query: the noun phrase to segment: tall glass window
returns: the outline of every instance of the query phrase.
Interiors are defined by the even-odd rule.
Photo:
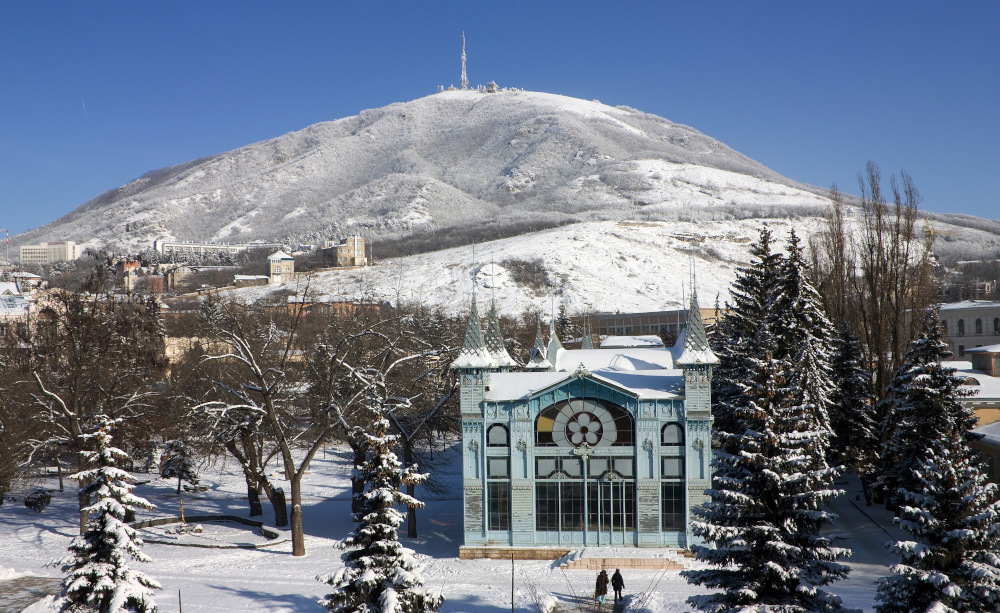
[[[686,516],[685,509],[685,467],[684,458],[679,456],[663,456],[661,460],[661,531],[686,531],[685,520]]]
[[[580,457],[553,457],[536,457],[536,529],[540,531],[582,531],[584,523],[583,510],[583,467]]]
[[[615,533],[635,531],[635,491],[634,458],[630,457],[591,457],[588,466],[588,508],[587,527],[588,531]]]
[[[975,333],[978,334],[982,334],[983,332],[983,325],[982,320],[981,318],[977,318],[975,322]]]
[[[509,530],[511,523],[511,509],[509,471],[509,457],[487,457],[487,522],[489,530]]]
[[[963,319],[959,319],[957,323],[957,334],[960,335],[964,335],[965,331],[964,321]]]

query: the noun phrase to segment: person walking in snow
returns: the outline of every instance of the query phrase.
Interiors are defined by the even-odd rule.
[[[614,593],[615,602],[617,603],[622,597],[621,593],[624,587],[624,581],[619,569],[616,569],[611,579],[611,583]]]
[[[605,603],[608,590],[609,579],[606,570],[601,570],[597,578],[595,592],[595,599],[602,605]]]

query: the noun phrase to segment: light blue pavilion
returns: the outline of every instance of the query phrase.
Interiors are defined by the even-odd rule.
[[[545,344],[539,326],[530,361],[521,373],[504,347],[494,303],[490,309],[485,334],[473,294],[464,347],[451,366],[460,375],[463,464],[464,547],[572,548],[601,546],[686,547],[693,543],[690,509],[704,502],[711,477],[711,379],[718,360],[709,347],[696,294],[692,292],[686,328],[673,349],[645,338],[606,339],[600,348],[564,349],[552,326]]]

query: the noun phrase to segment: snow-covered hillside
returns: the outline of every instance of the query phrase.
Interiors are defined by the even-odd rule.
[[[72,239],[84,245],[142,249],[158,238],[236,242],[257,239],[315,242],[353,233],[375,238],[497,222],[554,225],[564,222],[658,216],[656,211],[713,207],[813,207],[827,203],[823,191],[793,182],[691,128],[633,109],[538,92],[510,91],[488,94],[472,91],[451,91],[364,112],[359,115],[322,123],[277,138],[155,172],[95,198],[60,219],[15,238],[15,243]]]
[[[703,307],[713,307],[717,295],[724,304],[736,268],[749,260],[749,244],[757,239],[763,222],[759,220],[695,222],[609,221],[580,223],[527,235],[380,262],[369,268],[322,272],[289,283],[244,289],[234,292],[245,300],[257,300],[275,292],[307,292],[314,299],[375,297],[392,302],[409,301],[440,306],[453,314],[467,311],[474,274],[479,297],[495,297],[501,313],[514,316],[535,309],[547,314],[552,306],[548,288],[519,283],[515,269],[518,262],[532,262],[543,267],[556,295],[556,307],[564,304],[569,312],[641,312],[682,308],[684,286],[688,286],[690,261],[695,263],[699,296]],[[809,217],[790,220],[767,220],[780,251],[792,227],[804,241],[824,227],[821,218]]]

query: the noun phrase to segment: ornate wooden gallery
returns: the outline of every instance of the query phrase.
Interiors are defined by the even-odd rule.
[[[451,367],[460,373],[463,444],[465,547],[689,546],[693,541],[689,510],[707,499],[703,492],[710,486],[712,367],[719,362],[709,348],[696,297],[693,293],[684,336],[675,348],[636,346],[623,348],[619,338],[614,349],[565,350],[551,327],[546,345],[539,329],[526,372],[513,372],[516,363],[505,350],[493,305],[484,334],[473,296],[464,348]]]

